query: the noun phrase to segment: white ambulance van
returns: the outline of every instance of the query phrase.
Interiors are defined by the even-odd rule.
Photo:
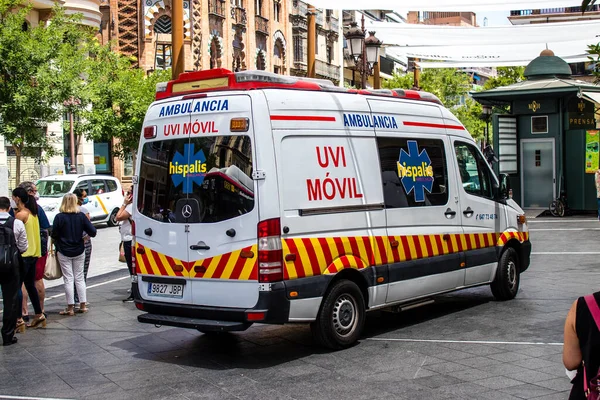
[[[310,323],[316,340],[328,348],[343,348],[359,340],[367,311],[420,304],[437,294],[490,283],[495,298],[508,301],[517,295],[520,274],[529,267],[531,248],[524,211],[510,198],[506,175],[499,182],[465,127],[432,94],[406,90],[357,91],[334,87],[330,82],[277,75],[259,71],[233,72],[220,69],[180,74],[180,78],[158,87],[157,98],[147,112],[137,159],[134,204],[134,295],[137,308],[146,313],[138,317],[139,322],[196,329],[202,332],[243,331],[254,323]]]

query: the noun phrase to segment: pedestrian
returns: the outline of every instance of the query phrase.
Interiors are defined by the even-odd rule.
[[[13,255],[6,260],[11,263],[7,273],[0,276],[0,287],[2,291],[3,311],[3,316],[1,333],[4,347],[17,343],[18,339],[14,335],[16,330],[23,332],[25,328],[25,322],[21,320],[19,325],[17,325],[20,305],[18,293],[21,283],[20,275],[22,270],[21,263],[20,254],[26,251],[28,247],[27,237],[24,224],[20,221],[9,215],[10,205],[10,200],[6,197],[0,197],[0,223],[2,227],[10,230],[9,238],[12,248],[13,244],[16,249],[10,249]]]
[[[37,260],[41,255],[41,243],[40,226],[38,216],[38,208],[34,197],[29,195],[25,189],[18,187],[13,190],[12,194],[16,207],[15,218],[20,220],[24,223],[28,244],[28,249],[22,254],[23,268],[23,275],[20,279],[26,288],[36,315],[26,327],[35,328],[41,325],[44,329],[46,326],[46,319],[42,311],[41,305],[37,290],[35,286],[35,276]],[[22,320],[22,310],[19,311],[19,324]],[[22,293],[19,289],[19,300],[22,301]]]
[[[598,218],[600,221],[600,167],[596,170],[595,175],[595,183],[597,194],[597,202],[598,214]]]
[[[45,212],[41,206],[37,204],[38,212],[38,217],[40,226],[41,246],[41,255],[36,264],[35,284],[40,300],[40,304],[43,314],[46,315],[44,306],[45,300],[45,287],[43,279],[48,249],[48,241],[50,224]],[[19,184],[19,186],[25,189],[29,195],[34,197],[36,204],[39,199],[39,195],[35,183],[30,181],[26,181]],[[28,313],[28,296],[26,290],[23,290],[23,299],[22,303],[23,311],[23,318],[26,322],[29,320]]]
[[[132,260],[132,242],[133,238],[132,231],[132,211],[133,191],[133,187],[130,187],[126,192],[124,201],[116,216],[116,220],[121,222],[121,223],[119,228],[125,257],[130,276],[134,275]],[[133,291],[133,283],[129,292],[129,296],[122,302],[131,302],[134,300]]]
[[[588,397],[585,394],[585,387],[589,386],[590,380],[598,375],[600,364],[600,332],[594,318],[592,309],[596,308],[595,313],[600,314],[598,307],[600,299],[600,292],[597,292],[592,295],[581,297],[573,303],[566,318],[564,329],[563,361],[565,368],[569,371],[576,371],[576,375],[571,382],[573,386],[568,400],[584,400]]]
[[[83,274],[84,272],[84,280],[87,286],[87,276],[91,257],[92,249],[92,243],[91,238],[84,230],[83,237],[85,249],[85,256]],[[84,214],[89,220],[91,219],[89,211],[85,206],[89,201],[87,197],[87,191],[76,188],[73,192],[77,197],[80,212]],[[74,295],[74,300],[75,304],[79,304],[79,298],[77,293],[77,289],[75,286]],[[89,302],[85,304],[89,307]]]
[[[58,314],[63,315],[73,316],[75,312],[74,307],[75,302],[74,295],[74,288],[77,287],[80,303],[79,313],[84,313],[88,311],[86,304],[86,287],[83,273],[85,257],[85,247],[83,239],[83,232],[87,233],[91,237],[96,237],[96,229],[85,215],[80,212],[77,201],[77,197],[73,193],[64,195],[59,211],[53,222],[52,234],[52,238],[57,248],[57,254],[63,276],[67,307]]]

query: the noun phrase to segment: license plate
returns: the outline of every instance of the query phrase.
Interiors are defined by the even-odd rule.
[[[148,295],[153,296],[161,297],[182,298],[183,296],[183,285],[179,284],[150,283],[148,283]]]

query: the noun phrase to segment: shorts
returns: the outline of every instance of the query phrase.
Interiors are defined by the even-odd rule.
[[[47,255],[41,257],[39,257],[36,264],[35,279],[34,277],[35,281],[37,281],[43,279],[47,257]]]

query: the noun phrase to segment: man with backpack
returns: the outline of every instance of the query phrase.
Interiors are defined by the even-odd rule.
[[[21,302],[18,295],[20,284],[21,262],[20,254],[27,250],[28,244],[25,228],[22,222],[9,215],[10,205],[10,200],[6,197],[0,197],[0,286],[2,291],[3,305],[3,325],[0,331],[2,336],[4,347],[17,343],[17,338],[14,336]]]

